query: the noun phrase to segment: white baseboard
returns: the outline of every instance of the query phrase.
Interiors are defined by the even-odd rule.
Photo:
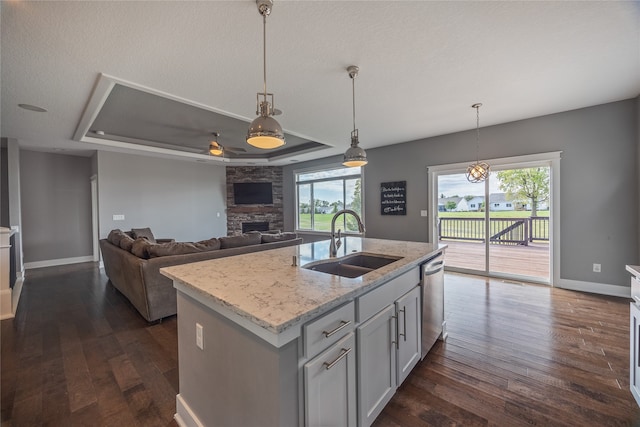
[[[61,259],[57,259],[40,261],[30,262],[24,263],[24,269],[30,269],[64,265],[87,262],[93,262],[93,255],[88,255],[90,256],[74,257]]]
[[[16,312],[18,307],[18,306],[24,281],[24,276],[22,276],[17,278],[13,288],[12,291],[12,310],[14,316]]]
[[[18,276],[14,285],[13,288],[5,289],[0,292],[0,320],[9,319],[15,317],[23,285],[24,280],[22,276]]]
[[[620,297],[631,298],[631,287],[615,285],[591,282],[580,281],[567,279],[561,279],[557,282],[554,282],[554,286],[559,288],[592,293],[613,296]]]
[[[176,397],[176,413],[174,416],[174,418],[180,427],[204,427],[204,424],[202,424],[186,402],[179,393]]]

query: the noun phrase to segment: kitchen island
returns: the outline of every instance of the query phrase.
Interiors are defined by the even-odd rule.
[[[176,419],[180,425],[296,426],[301,425],[369,425],[391,397],[400,383],[420,359],[421,265],[433,255],[443,251],[441,246],[425,243],[346,237],[337,257],[343,258],[355,253],[377,254],[400,259],[351,279],[308,268],[329,260],[329,242],[325,241],[178,266],[163,268],[161,273],[173,279],[178,296],[178,329],[180,393],[177,397]]]

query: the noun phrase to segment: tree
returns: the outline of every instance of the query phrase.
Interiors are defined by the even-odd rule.
[[[454,201],[447,201],[445,205],[445,209],[448,211],[454,210],[457,206],[457,203]]]
[[[499,186],[501,190],[506,192],[508,199],[526,202],[530,201],[532,210],[531,217],[537,216],[538,203],[544,201],[548,201],[549,195],[549,167],[535,167],[537,168],[518,169],[502,171],[498,172],[497,177],[500,182]]]

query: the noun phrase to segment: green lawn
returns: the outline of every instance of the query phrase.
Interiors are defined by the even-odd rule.
[[[495,218],[525,218],[532,216],[530,211],[490,211],[490,217]],[[456,217],[457,218],[484,218],[485,212],[438,212],[438,216],[442,218]],[[548,210],[544,211],[538,211],[536,216],[543,217],[549,217],[549,211]]]
[[[314,214],[315,224],[314,231],[325,231],[330,232],[332,219],[334,214]],[[299,214],[299,229],[311,229],[311,214]],[[352,217],[347,215],[347,229],[350,231],[358,231],[357,226],[355,221]],[[336,220],[336,229],[345,229],[342,216]]]

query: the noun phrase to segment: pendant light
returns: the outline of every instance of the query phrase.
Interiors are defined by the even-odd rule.
[[[490,166],[485,162],[479,162],[479,142],[480,138],[479,123],[479,109],[482,105],[482,103],[476,103],[471,106],[476,109],[477,128],[476,139],[476,162],[469,165],[466,172],[466,176],[469,182],[474,183],[479,183],[485,181],[489,177],[490,171]]]
[[[358,66],[352,65],[346,68],[352,81],[353,117],[353,130],[351,133],[351,145],[344,154],[344,159],[342,164],[348,167],[357,167],[366,165],[368,162],[365,150],[358,146],[359,142],[358,137],[358,130],[355,123],[356,110],[355,105],[355,78],[358,74],[359,70]]]
[[[259,12],[263,18],[263,83],[264,81],[263,93],[257,93],[257,109],[256,114],[260,115],[250,125],[246,139],[247,143],[255,147],[263,149],[271,149],[279,147],[285,144],[285,137],[281,126],[272,116],[276,110],[272,107],[273,101],[273,94],[267,92],[266,73],[266,18],[271,12],[271,8],[273,4],[273,0],[256,0]],[[270,97],[271,103],[269,101]]]
[[[223,147],[218,143],[217,139],[219,135],[219,133],[215,132],[213,134],[213,139],[210,141],[209,146],[209,154],[215,156],[221,156],[223,153]]]

